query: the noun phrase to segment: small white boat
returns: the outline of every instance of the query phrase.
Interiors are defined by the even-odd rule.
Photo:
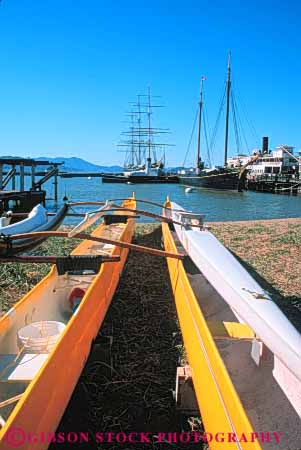
[[[37,204],[32,210],[25,219],[20,221],[16,223],[10,224],[10,221],[12,216],[12,212],[10,211],[5,215],[7,216],[1,218],[0,230],[1,234],[7,235],[11,235],[21,233],[31,232],[43,226],[48,222],[47,211],[41,204]]]

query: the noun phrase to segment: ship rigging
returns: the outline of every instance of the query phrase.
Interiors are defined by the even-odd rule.
[[[188,186],[210,188],[224,190],[243,190],[245,174],[241,172],[240,168],[232,168],[228,166],[229,125],[230,119],[230,110],[232,113],[233,125],[237,149],[237,153],[241,153],[242,143],[241,135],[243,136],[245,147],[249,148],[242,126],[240,118],[238,114],[236,100],[232,89],[231,70],[231,54],[229,53],[228,58],[226,83],[216,122],[211,136],[210,143],[208,137],[208,124],[204,112],[204,85],[205,77],[201,77],[200,92],[200,96],[198,108],[198,130],[196,160],[194,170],[182,170],[179,175],[180,183]],[[224,108],[225,108],[225,125],[223,166],[211,166],[211,158],[216,141],[217,133]],[[202,152],[201,143],[201,132],[203,128],[207,147],[207,158],[209,162],[209,167],[205,165],[205,151]],[[184,167],[192,139],[191,137],[183,165]],[[248,120],[253,136],[256,135],[255,129]],[[195,121],[192,133],[193,135],[197,120]]]

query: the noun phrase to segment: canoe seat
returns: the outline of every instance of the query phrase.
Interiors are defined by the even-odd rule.
[[[175,211],[178,217],[180,222],[185,226],[194,225],[200,225],[200,227],[202,226],[204,221],[205,215],[197,213],[194,213],[186,211]]]
[[[0,355],[0,365],[1,375],[0,382],[26,382],[30,381],[34,378],[41,367],[48,357],[50,355],[46,353],[33,354],[35,353],[22,353],[19,358],[15,362],[16,355],[8,354]]]

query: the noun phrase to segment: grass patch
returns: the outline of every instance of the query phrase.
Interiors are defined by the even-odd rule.
[[[2,263],[0,266],[0,310],[3,315],[9,308],[40,281],[49,272],[51,265],[49,264],[39,264],[35,263],[31,264],[15,263]],[[54,255],[61,256],[68,255],[75,247],[78,243],[78,240],[68,239],[50,238],[31,254],[38,255]]]
[[[238,223],[215,223],[211,225],[211,230],[224,245],[235,254],[253,270],[261,279],[260,284],[264,283],[270,286],[270,289],[273,293],[272,297],[283,311],[290,319],[299,330],[301,330],[300,268],[300,260],[301,226],[298,221],[294,222],[281,220],[281,221],[274,220],[274,221],[254,223],[255,222],[236,224]]]

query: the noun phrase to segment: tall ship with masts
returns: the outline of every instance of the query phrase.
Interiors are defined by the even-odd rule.
[[[181,171],[179,175],[179,182],[187,186],[207,188],[222,190],[242,190],[244,183],[244,178],[245,172],[240,168],[232,168],[227,166],[228,152],[229,130],[230,100],[231,102],[231,56],[229,52],[228,58],[228,62],[226,88],[225,96],[226,100],[225,129],[224,154],[224,166],[209,167],[205,167],[203,158],[201,154],[201,133],[202,125],[203,103],[203,83],[206,78],[204,77],[201,78],[200,93],[198,116],[198,135],[196,161],[194,170],[190,171]]]
[[[125,147],[126,156],[124,164],[124,172],[118,175],[112,174],[102,176],[102,182],[107,183],[127,183],[131,184],[142,183],[178,183],[178,176],[165,172],[165,148],[171,144],[155,142],[155,138],[168,133],[168,129],[157,128],[152,125],[152,119],[153,109],[162,105],[152,105],[150,89],[149,87],[147,95],[138,95],[138,101],[134,105],[134,110],[130,112],[131,120],[131,125],[129,130],[122,133],[125,138],[118,146]],[[146,98],[146,102],[141,101],[141,97]],[[158,158],[158,149],[162,154]]]

